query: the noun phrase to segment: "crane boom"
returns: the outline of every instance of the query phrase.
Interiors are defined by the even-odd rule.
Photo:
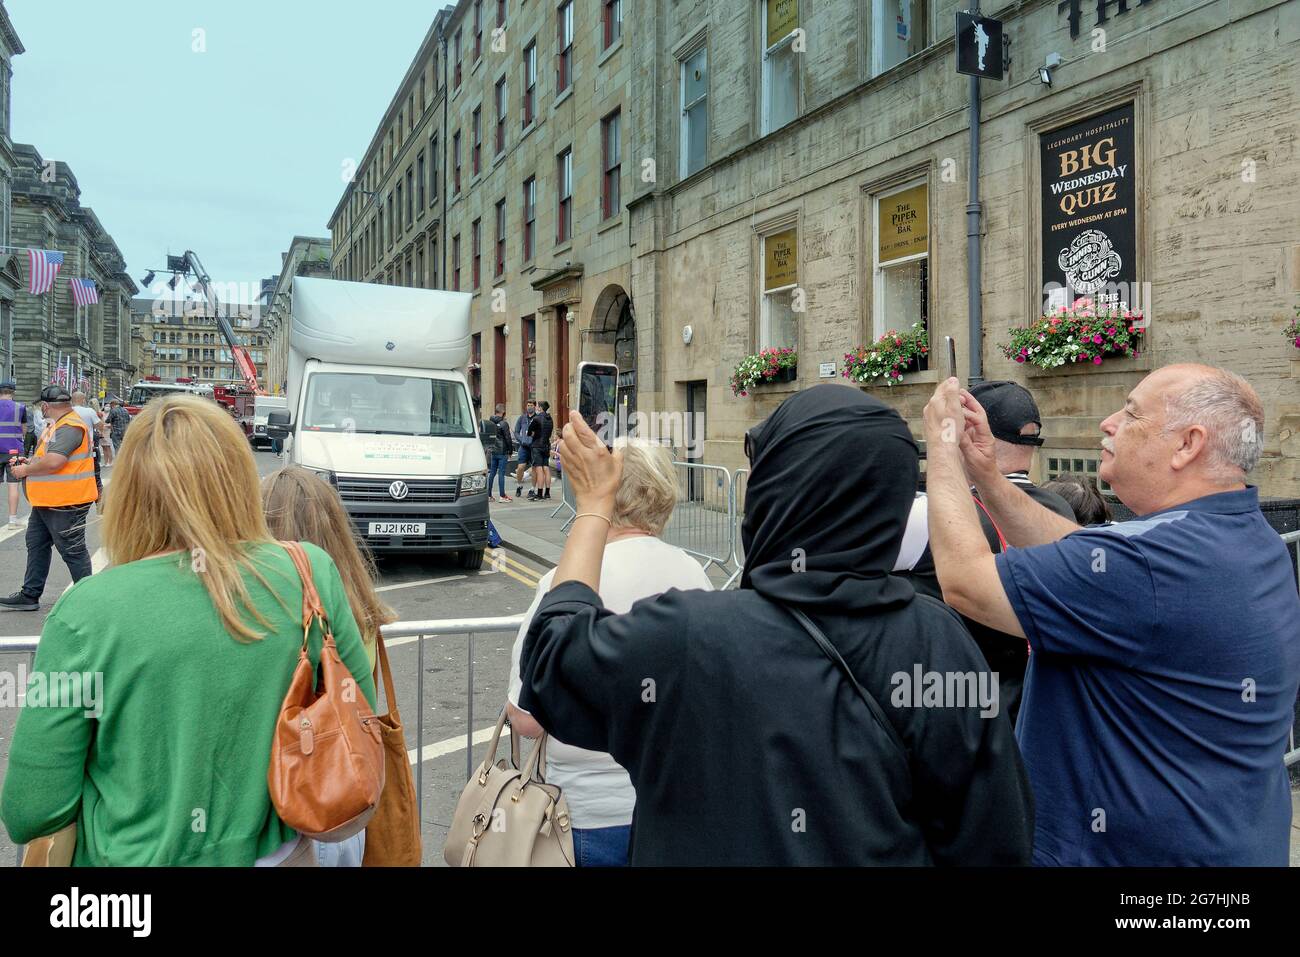
[[[258,382],[256,368],[246,348],[237,342],[233,328],[221,309],[219,301],[211,285],[210,279],[195,253],[187,249],[184,258],[188,271],[193,273],[203,292],[221,333],[231,351],[234,364],[245,384],[255,395],[266,395],[267,393]]]

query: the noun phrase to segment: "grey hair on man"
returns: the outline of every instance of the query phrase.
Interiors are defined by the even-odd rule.
[[[1206,431],[1206,475],[1229,485],[1239,483],[1257,466],[1262,451],[1264,420],[1263,406],[1254,388],[1242,377],[1228,370],[1209,366],[1197,365],[1190,367],[1199,374],[1196,380],[1182,391],[1173,390],[1165,396],[1166,415],[1163,430],[1165,436],[1200,424]]]

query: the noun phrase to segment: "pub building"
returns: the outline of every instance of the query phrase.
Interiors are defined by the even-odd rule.
[[[1097,4],[1031,2],[983,11],[1004,21],[1011,61],[1003,81],[981,80],[983,378],[1017,380],[1032,390],[1042,410],[1046,440],[1034,476],[1039,482],[1064,471],[1096,475],[1101,423],[1147,371],[1171,362],[1202,359],[1245,374],[1266,404],[1265,454],[1253,478],[1265,496],[1300,496],[1300,350],[1281,333],[1300,301],[1300,4],[1105,0]],[[955,336],[962,377],[968,368],[967,256],[968,78],[955,73],[953,6],[903,3],[885,4],[884,17],[899,33],[881,32],[870,15],[860,27],[864,42],[801,58],[798,118],[755,141],[710,147],[711,167],[665,190],[661,244],[637,243],[632,296],[635,305],[653,292],[661,306],[659,351],[642,350],[640,404],[684,409],[692,382],[709,386],[705,461],[741,468],[743,433],[796,389],[844,379],[846,353],[922,322],[932,343]],[[1109,356],[1047,369],[1005,357],[1010,327],[1026,325],[1077,296],[1140,314],[1135,356]],[[773,345],[798,350],[796,382],[756,386],[742,399],[727,386],[730,371],[743,356]],[[898,407],[919,438],[922,410],[938,379],[937,362],[903,374],[901,384],[859,385]],[[762,122],[763,104],[731,103],[716,91],[713,132]],[[715,87],[734,56],[730,34],[709,36]],[[821,3],[807,6],[809,51],[836,20]],[[693,28],[669,17],[667,52]],[[906,18],[917,41],[905,51],[894,48]],[[688,346],[677,333],[690,323],[696,333]]]

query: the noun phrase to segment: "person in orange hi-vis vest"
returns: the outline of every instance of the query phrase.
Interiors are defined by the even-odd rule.
[[[40,398],[47,425],[31,460],[23,458],[10,469],[13,476],[23,480],[27,498],[32,507],[26,533],[27,561],[24,582],[20,591],[0,599],[0,610],[36,611],[45,586],[51,562],[51,547],[56,548],[68,567],[74,582],[92,574],[92,566],[85,542],[86,521],[91,507],[98,498],[94,469],[93,444],[96,438],[71,403],[71,395],[65,387],[52,383],[42,390]]]

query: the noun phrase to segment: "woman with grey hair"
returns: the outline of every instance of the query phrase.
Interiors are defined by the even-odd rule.
[[[660,540],[677,501],[678,484],[668,449],[640,440],[617,439],[614,447],[623,449],[623,469],[604,550],[599,593],[605,607],[616,613],[628,612],[634,603],[670,590],[712,589],[712,584],[699,563],[683,550]],[[609,754],[581,749],[552,738],[547,747],[546,781],[562,787],[573,822],[575,859],[578,866],[621,866],[627,863],[632,818],[636,796],[627,772]],[[543,575],[513,648],[507,707],[513,733],[535,738],[542,730],[532,716],[519,708],[521,650],[533,617],[544,596],[551,590],[555,570]]]

